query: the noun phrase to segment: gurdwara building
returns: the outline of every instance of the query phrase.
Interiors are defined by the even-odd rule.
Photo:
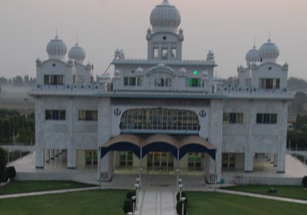
[[[286,140],[288,104],[292,96],[287,90],[287,81],[288,67],[287,63],[278,63],[279,49],[270,39],[257,50],[254,46],[246,55],[247,66],[237,68],[239,83],[235,86],[223,86],[214,82],[214,69],[217,65],[215,61],[214,53],[210,50],[203,60],[182,60],[183,30],[179,28],[181,20],[180,12],[166,0],[156,6],[150,14],[151,27],[146,32],[147,48],[147,58],[143,60],[126,59],[123,51],[116,50],[114,59],[111,63],[114,67],[112,74],[102,74],[96,78],[93,75],[93,65],[84,63],[86,55],[84,49],[77,44],[68,51],[68,58],[66,44],[56,36],[47,45],[48,60],[36,59],[37,75],[37,86],[30,93],[35,99],[36,168],[44,168],[46,163],[61,151],[67,155],[67,168],[72,169],[96,165],[98,174],[105,180],[110,180],[116,172],[124,169],[138,172],[159,174],[163,171],[167,174],[173,174],[178,167],[182,173],[189,173],[189,170],[198,171],[205,175],[208,182],[212,182],[215,174],[220,181],[222,170],[227,169],[251,173],[254,169],[254,161],[257,154],[266,154],[275,163],[277,173],[285,173]]]

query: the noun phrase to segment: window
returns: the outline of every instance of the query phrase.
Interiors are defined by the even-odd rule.
[[[277,122],[277,114],[268,114],[261,113],[257,114],[256,120],[257,124],[276,124]]]
[[[235,168],[235,154],[231,153],[223,153],[222,156],[222,168],[225,169]]]
[[[188,167],[201,167],[202,157],[202,153],[189,153],[188,156]]]
[[[223,123],[236,124],[242,124],[243,122],[243,113],[223,113]]]
[[[155,79],[155,86],[158,87],[171,87],[172,83],[172,79],[170,78],[157,78],[159,79]]]
[[[79,110],[78,113],[78,120],[81,121],[97,121],[98,119],[98,111],[92,110]]]
[[[280,79],[259,79],[259,87],[263,89],[279,89],[280,87]]]
[[[167,109],[163,109],[158,108],[154,109],[132,109],[127,111],[123,113],[121,120],[120,126],[121,130],[127,130],[125,131],[136,130],[167,130],[190,131],[197,131],[200,129],[199,125],[198,116],[194,112],[185,110]]]
[[[153,51],[153,56],[154,58],[158,58],[158,48],[154,48]]]
[[[176,53],[177,55],[176,50],[177,52],[176,48],[172,48],[171,51],[171,56],[172,58],[176,58]]]
[[[130,151],[121,151],[120,153],[119,151],[120,157],[120,166],[132,166],[133,162],[133,153]]]
[[[44,84],[47,85],[63,85],[64,83],[64,75],[44,75]]]
[[[64,110],[45,110],[45,120],[65,120],[66,118],[66,111]]]
[[[79,84],[83,84],[84,82],[84,77],[82,76],[75,76],[75,78],[74,83]]]
[[[188,78],[186,79],[187,81],[187,87],[204,87],[204,81],[203,81],[199,78]]]
[[[162,59],[167,59],[168,55],[168,49],[167,48],[163,48],[162,51]]]
[[[142,86],[142,78],[140,77],[124,77],[124,86]]]

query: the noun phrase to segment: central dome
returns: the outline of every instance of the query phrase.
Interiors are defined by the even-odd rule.
[[[176,33],[179,25],[180,25],[181,21],[180,13],[179,12],[175,7],[175,6],[170,5],[168,1],[164,0],[161,4],[156,6],[151,13],[150,17],[150,21],[153,28],[153,32],[170,31]]]

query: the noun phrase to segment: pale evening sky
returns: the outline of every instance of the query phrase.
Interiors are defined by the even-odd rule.
[[[114,51],[118,48],[124,50],[127,59],[145,59],[147,55],[147,42],[145,38],[147,29],[150,25],[149,16],[154,7],[163,0],[89,0],[85,1],[73,0],[0,0],[0,63],[1,67],[0,76],[13,77],[17,75],[26,75],[35,76],[36,71],[35,64],[36,58],[47,59],[46,47],[49,41],[55,37],[57,27],[59,38],[65,42],[69,50],[75,43],[77,34],[79,45],[85,49],[87,55],[85,63],[89,61],[94,64],[94,74],[99,75],[103,73],[114,57]],[[270,31],[272,40],[279,48],[280,52],[279,61],[287,61],[289,65],[289,77],[294,76],[307,80],[307,71],[305,63],[307,59],[307,0],[177,0],[169,0],[170,4],[175,5],[181,15],[181,27],[184,32],[185,39],[183,43],[183,59],[204,60],[209,49],[213,50],[218,67],[216,69],[218,76],[224,77],[237,76],[236,67],[246,64],[245,53],[254,46],[254,35],[256,38],[256,47],[258,48],[268,40]],[[108,71],[113,74],[113,67]]]

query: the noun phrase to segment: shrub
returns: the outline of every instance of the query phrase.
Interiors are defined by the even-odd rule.
[[[126,199],[124,203],[123,210],[126,215],[128,212],[133,212],[133,203],[131,199]]]
[[[179,213],[181,215],[182,213],[182,206],[183,202],[180,200],[181,201],[177,201],[176,207],[176,211],[178,215]],[[184,205],[184,215],[188,214],[187,213],[187,204],[185,200]]]
[[[6,170],[8,175],[8,179],[9,177],[11,181],[12,180],[15,178],[16,174],[16,172],[15,167],[11,166],[13,167],[7,167]]]
[[[134,190],[130,190],[129,192],[128,190],[126,197],[127,199],[131,199],[132,196],[136,196],[136,191]]]
[[[185,197],[186,198],[185,203],[186,205],[188,203],[188,199],[186,193],[185,192],[181,192],[181,197]],[[180,192],[177,192],[176,197],[177,202],[181,200],[179,199],[180,197]]]
[[[303,186],[306,187],[307,187],[307,176],[304,176],[302,182]]]

